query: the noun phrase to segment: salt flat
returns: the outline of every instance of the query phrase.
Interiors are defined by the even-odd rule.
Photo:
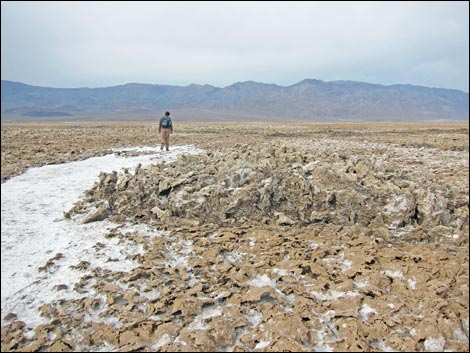
[[[406,351],[468,351],[468,126],[461,124],[218,124],[180,123],[174,135],[174,159],[165,161],[144,146],[155,146],[158,138],[151,124],[2,125],[2,329],[2,350],[88,350],[233,351],[237,350],[344,351],[351,350]],[[133,159],[143,165],[120,171],[121,165],[104,161]],[[61,178],[54,178],[53,169],[62,170]],[[37,236],[48,239],[46,245],[37,240]]]

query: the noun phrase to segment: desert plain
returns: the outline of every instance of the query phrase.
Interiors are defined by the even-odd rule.
[[[2,351],[429,351],[469,351],[469,241],[469,123],[257,123],[179,122],[175,118],[171,146],[195,145],[201,153],[179,155],[175,161],[97,175],[95,185],[81,196],[71,209],[63,209],[66,222],[94,223],[106,220],[116,224],[102,236],[141,244],[144,252],[129,259],[138,264],[129,272],[95,268],[85,261],[75,266],[83,274],[79,282],[60,285],[53,290],[76,292],[77,299],[49,301],[37,309],[46,322],[31,329],[12,312],[2,312]],[[1,124],[1,185],[31,168],[64,163],[114,153],[113,148],[159,146],[160,140],[155,123],[73,123]],[[143,225],[156,234],[147,236],[117,231],[127,224]],[[54,253],[41,267],[30,271],[53,271],[62,258]],[[97,238],[97,249],[104,244]]]

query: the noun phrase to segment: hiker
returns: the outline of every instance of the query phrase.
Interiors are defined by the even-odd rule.
[[[162,138],[161,151],[163,151],[164,146],[166,147],[166,151],[169,151],[169,142],[170,136],[173,132],[173,126],[172,121],[170,117],[170,113],[167,111],[164,116],[163,115],[160,119],[159,126],[159,133],[161,133]]]

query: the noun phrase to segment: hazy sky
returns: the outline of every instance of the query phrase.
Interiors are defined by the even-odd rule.
[[[191,83],[208,84],[223,87],[239,81],[249,80],[286,86],[294,84],[306,78],[313,78],[326,81],[341,80],[362,81],[387,85],[402,83],[469,91],[469,5],[467,1],[425,2],[250,2],[81,2],[1,1],[1,79],[51,87],[101,87],[118,85],[131,82],[161,84],[187,85]]]

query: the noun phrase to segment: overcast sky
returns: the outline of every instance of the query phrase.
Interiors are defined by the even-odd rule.
[[[250,2],[81,2],[1,1],[1,79],[48,87],[105,87],[133,82],[138,83],[185,85],[193,83],[223,87],[239,81],[254,81],[289,86],[308,77],[325,81],[344,80],[362,81],[387,85],[401,83],[469,91],[469,5],[467,1],[445,2]]]

